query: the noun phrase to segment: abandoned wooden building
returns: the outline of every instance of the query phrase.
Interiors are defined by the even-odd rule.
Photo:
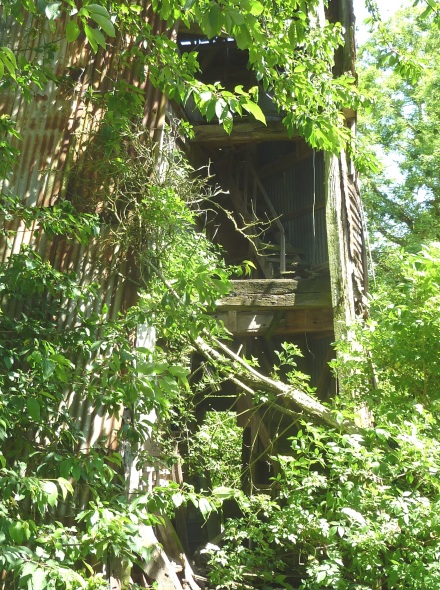
[[[259,100],[268,125],[254,121],[251,117],[236,120],[230,136],[214,120],[207,124],[187,103],[186,108],[169,105],[165,96],[154,88],[148,76],[142,83],[145,92],[144,123],[154,141],[160,143],[167,117],[178,115],[194,126],[194,139],[185,142],[185,153],[195,168],[208,165],[215,184],[220,186],[217,212],[206,216],[203,231],[222,248],[227,263],[238,264],[249,259],[254,266],[250,277],[236,278],[228,295],[219,299],[215,315],[233,336],[233,350],[259,359],[261,370],[269,375],[274,363],[274,352],[285,342],[296,344],[302,352],[299,369],[312,377],[310,383],[321,401],[336,393],[337,386],[327,363],[334,358],[333,341],[343,333],[346,324],[365,313],[367,283],[363,220],[356,171],[346,154],[334,155],[315,151],[299,136],[289,137],[280,115],[273,107],[270,96],[262,92]],[[50,206],[65,198],[68,171],[94,154],[87,141],[100,117],[99,106],[87,103],[87,92],[110,92],[116,66],[115,50],[101,51],[94,56],[85,41],[79,50],[61,41],[53,55],[53,67],[58,75],[77,75],[68,88],[49,82],[30,103],[21,93],[4,93],[2,112],[15,115],[25,148],[13,175],[3,182],[2,193],[19,196],[29,206]],[[103,270],[97,244],[81,244],[45,235],[36,225],[26,226],[19,220],[11,220],[8,227],[17,229],[13,241],[4,239],[0,249],[2,263],[26,246],[34,249],[60,271],[75,271],[84,283],[95,281],[100,285],[100,299],[114,319],[137,299],[136,287],[123,277],[130,276],[130,260],[120,260],[115,253],[109,256],[110,264]],[[208,410],[235,410],[243,430],[243,458],[254,466],[243,485],[250,494],[266,488],[270,476],[264,451],[277,439],[281,418],[270,411],[260,416],[252,411],[252,398],[227,382],[198,406],[200,421]],[[225,88],[256,82],[247,68],[247,56],[230,37],[204,38],[198,30],[181,27],[177,39],[181,53],[198,50],[202,81],[221,81]],[[343,24],[347,41],[336,57],[335,74],[354,69],[354,18],[351,0],[330,0],[326,18]],[[104,415],[84,402],[70,405],[85,436],[85,449],[94,446],[102,435],[120,427],[120,421]],[[169,560],[183,560],[167,532],[156,532],[163,545],[149,571],[150,578],[158,580],[160,589],[183,587],[177,576],[169,574]],[[14,46],[33,53],[23,27],[1,28],[2,46],[11,38]],[[181,522],[177,528],[185,550],[190,552],[207,539],[206,533],[183,532]],[[166,25],[148,8],[144,16],[160,34]],[[76,320],[67,314],[58,320],[61,331]],[[356,114],[350,110],[345,113],[347,127],[355,126]],[[127,84],[139,84],[132,72],[125,71]],[[94,187],[91,183],[81,194],[87,200]],[[284,419],[282,431],[289,433]]]

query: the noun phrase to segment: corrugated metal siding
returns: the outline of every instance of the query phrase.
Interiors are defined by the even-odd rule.
[[[296,249],[301,250],[304,261],[309,264],[318,265],[328,261],[328,252],[327,239],[324,203],[324,163],[322,154],[318,153],[287,167],[283,170],[264,179],[264,185],[271,199],[275,209],[279,215],[294,218],[282,220],[286,233],[286,241]],[[265,148],[264,144],[260,149],[260,159],[266,163],[273,161],[273,149],[270,145]],[[296,212],[301,213],[298,217],[294,217]]]
[[[63,39],[62,24],[51,34],[57,48],[48,67],[58,76],[64,76],[67,84],[58,86],[49,81],[42,90],[32,89],[34,97],[29,101],[18,91],[3,92],[0,101],[0,111],[11,116],[17,123],[17,130],[22,134],[22,142],[15,142],[21,153],[17,167],[7,181],[0,183],[0,190],[7,195],[18,195],[23,203],[30,206],[52,206],[65,196],[67,174],[72,165],[87,157],[91,134],[98,126],[103,114],[99,107],[85,100],[89,90],[101,93],[111,91],[114,81],[122,76],[128,82],[145,90],[144,124],[155,142],[160,141],[165,120],[166,100],[160,92],[152,87],[148,72],[144,82],[136,80],[130,68],[121,73],[121,49],[129,40],[116,37],[105,52],[101,48],[95,56],[85,40],[70,45]],[[5,262],[24,246],[31,247],[56,268],[63,271],[75,271],[83,285],[95,282],[99,285],[98,296],[91,304],[88,311],[100,312],[105,304],[109,310],[109,317],[115,319],[128,301],[135,301],[136,293],[130,283],[121,278],[129,273],[128,262],[120,259],[117,251],[106,252],[107,264],[103,264],[100,240],[83,245],[60,238],[48,239],[35,225],[28,230],[18,218],[7,223],[10,240],[2,239],[0,243],[0,261]],[[71,410],[86,438],[84,450],[90,447],[105,433],[109,436],[119,425],[119,421],[109,417],[78,398],[69,396]],[[27,33],[33,26],[31,18],[22,25],[6,20],[0,20],[0,44],[22,52],[28,60],[39,59],[35,49],[43,43],[49,43],[48,32],[34,38]],[[151,8],[146,8],[143,16],[157,34],[165,32],[165,25],[152,13]],[[75,325],[78,319],[72,306],[59,319],[59,330]],[[18,313],[20,309],[17,302],[9,312]],[[86,190],[81,196],[87,204],[88,196]]]

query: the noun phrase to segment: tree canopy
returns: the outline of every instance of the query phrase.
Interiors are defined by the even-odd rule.
[[[386,26],[387,43],[395,49],[395,55],[385,54],[380,43],[382,32],[378,30],[360,52],[362,68],[361,85],[364,91],[374,96],[369,111],[361,116],[361,133],[370,146],[376,146],[382,163],[376,174],[368,174],[363,180],[363,195],[372,234],[381,233],[386,243],[414,251],[418,250],[421,244],[438,239],[438,176],[437,172],[438,148],[438,70],[436,60],[431,58],[437,52],[438,34],[437,21],[431,17],[432,7],[424,11],[418,6],[401,10]],[[402,71],[393,67],[394,61],[401,54],[410,55],[414,67]]]

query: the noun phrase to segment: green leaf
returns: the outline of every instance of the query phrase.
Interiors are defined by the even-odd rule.
[[[8,371],[12,368],[13,364],[13,357],[8,356],[4,356],[3,359],[3,361]],[[1,74],[0,77],[1,79]],[[2,63],[1,61],[0,63]]]
[[[186,379],[188,376],[188,370],[185,368],[181,366],[170,365],[168,368],[169,373],[174,376],[178,377],[182,379]]]
[[[54,20],[59,17],[61,13],[60,10],[61,2],[56,2],[48,4],[45,8],[45,12],[46,16],[49,20]]]
[[[68,42],[74,42],[78,37],[80,33],[80,28],[77,22],[77,21],[72,19],[68,23],[66,27],[66,38]]]
[[[3,46],[2,48],[1,46],[1,51],[5,54],[8,59],[12,64],[15,69],[17,66],[17,64],[15,56],[11,49],[5,46]]]
[[[45,358],[42,361],[43,378],[46,380],[50,378],[53,373],[54,373],[56,365],[55,364],[52,360]]]
[[[249,48],[252,44],[252,37],[248,29],[245,25],[241,25],[236,27],[235,32],[235,37],[237,44],[238,48],[244,50]]]
[[[251,2],[249,13],[253,15],[253,16],[257,16],[261,15],[264,10],[264,7],[260,2],[256,1]]]
[[[23,525],[21,521],[16,521],[18,522],[12,523],[9,527],[9,534],[14,542],[18,544],[22,543],[25,536],[23,528]]]
[[[30,561],[26,561],[28,562],[25,562],[23,567],[21,570],[21,577],[23,578],[32,575],[38,567],[38,565],[37,564]]]
[[[220,34],[222,26],[223,20],[223,16],[221,11],[218,5],[214,3],[211,7],[208,14],[208,18],[203,20],[203,23],[205,27],[208,38],[210,38]]]
[[[215,111],[217,102],[218,101],[214,98],[208,103],[205,115],[207,121],[211,121],[215,115]]]
[[[29,396],[26,400],[26,407],[30,417],[36,422],[40,420],[40,412],[41,410],[39,402],[34,398]]]
[[[84,27],[84,31],[89,42],[94,52],[97,53],[98,49],[98,44],[96,40],[95,35],[96,31],[87,25],[85,23]]]
[[[71,470],[71,474],[75,481],[79,481],[82,471],[82,467],[77,463],[76,463],[72,466]]]
[[[59,487],[60,487],[61,493],[64,500],[66,499],[68,493],[74,494],[73,493],[73,487],[71,483],[66,479],[62,477],[58,477],[57,479]]]
[[[231,116],[226,116],[223,120],[223,122],[222,122],[224,130],[230,135],[232,131],[233,127],[233,117]]]
[[[52,481],[45,480],[41,482],[41,488],[47,496],[46,500],[49,505],[53,508],[57,503],[58,493],[58,489],[56,484]]]
[[[198,501],[198,507],[201,513],[204,518],[207,518],[212,511],[213,507],[207,498],[201,497]]]
[[[93,12],[90,16],[91,20],[92,19],[103,29],[105,33],[111,37],[115,37],[115,29],[113,23],[106,17],[99,14],[94,14]]]
[[[104,50],[106,46],[106,42],[104,36],[101,31],[96,29],[92,29],[97,43],[99,45],[100,45]]]
[[[28,587],[32,590],[44,590],[45,587],[46,589],[46,571],[40,568],[37,568],[32,574],[30,581],[31,581],[31,585]]]
[[[12,78],[16,80],[16,69],[17,67],[14,55],[12,60],[11,57],[12,53],[7,47],[2,47],[0,51],[0,61],[3,66],[3,75],[5,67]]]
[[[248,112],[253,115],[255,119],[261,122],[266,125],[266,121],[265,116],[263,112],[260,107],[256,103],[249,101],[248,101],[243,104],[243,108]]]
[[[222,486],[220,486],[213,489],[212,492],[213,495],[223,501],[227,499],[235,498],[237,494],[237,490],[233,488]]]
[[[341,512],[345,514],[351,518],[353,520],[359,524],[364,526],[366,523],[365,519],[363,515],[357,511],[349,507],[345,507],[341,509]]]
[[[177,492],[172,495],[172,501],[175,507],[177,508],[181,506],[184,502],[185,501],[185,497],[181,492]]]
[[[98,4],[92,3],[93,4],[89,4],[84,7],[88,10],[91,15],[94,14],[100,15],[108,19],[110,19],[110,15],[107,9],[103,6]]]
[[[297,25],[295,20],[294,19],[290,25],[288,32],[288,37],[290,42],[292,46],[296,46],[297,44]]]
[[[237,9],[231,8],[227,13],[231,19],[234,24],[235,25],[239,26],[245,24],[245,20],[243,15]]]

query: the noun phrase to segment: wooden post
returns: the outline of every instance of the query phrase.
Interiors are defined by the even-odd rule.
[[[365,272],[362,253],[357,250],[353,237],[356,232],[362,232],[353,219],[356,212],[356,204],[348,188],[348,174],[344,152],[338,157],[327,153],[325,162],[326,178],[326,213],[332,302],[333,308],[335,337],[338,341],[344,339],[349,341],[353,350],[360,348],[350,327],[356,320],[362,310],[364,294],[360,289],[366,288],[366,276],[363,286],[359,284]],[[356,423],[363,427],[371,426],[372,419],[370,413],[360,401],[356,413]]]
[[[339,340],[346,332],[346,326],[352,323],[355,319],[354,295],[352,281],[350,264],[351,264],[348,246],[348,227],[345,212],[344,196],[342,191],[343,183],[340,161],[344,154],[339,157],[331,154],[325,154],[326,200],[326,219],[329,255],[329,260],[332,306],[333,306],[335,337]]]

